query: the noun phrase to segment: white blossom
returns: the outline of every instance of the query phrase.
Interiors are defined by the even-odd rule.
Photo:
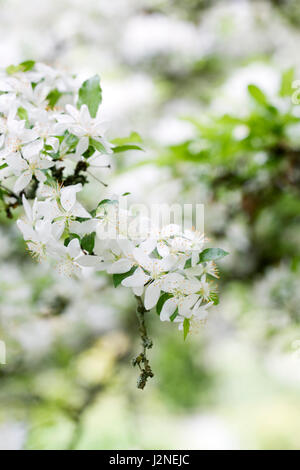
[[[106,131],[106,126],[104,122],[97,117],[96,118],[92,118],[86,105],[81,106],[80,111],[73,106],[67,104],[66,108],[67,114],[58,115],[57,119],[62,129],[67,130],[80,138],[80,144],[84,149],[87,144],[87,139],[90,137],[94,139],[102,145],[107,153],[112,153],[111,147],[107,140],[103,137]]]
[[[175,321],[181,329],[186,330],[187,321],[191,331],[206,321],[208,308],[212,305],[212,285],[206,276],[218,277],[214,261],[202,262],[199,256],[204,248],[205,239],[203,234],[192,230],[183,230],[177,224],[170,224],[160,228],[153,226],[152,221],[142,216],[136,215],[121,206],[119,197],[115,195],[108,199],[94,201],[97,206],[89,212],[78,200],[78,196],[87,180],[78,172],[71,177],[67,177],[66,168],[77,166],[83,172],[90,168],[102,168],[104,155],[112,154],[113,145],[105,138],[106,124],[101,118],[101,96],[94,95],[85,102],[99,107],[93,111],[93,118],[87,104],[78,105],[78,96],[82,97],[75,79],[46,65],[29,62],[27,71],[22,64],[0,72],[0,184],[3,178],[11,178],[14,194],[8,189],[3,201],[20,200],[21,193],[25,215],[18,220],[17,224],[32,255],[40,260],[47,259],[53,260],[60,274],[78,277],[92,269],[106,272],[114,277],[115,283],[132,290],[135,295],[142,298],[146,311],[156,307],[162,321]],[[33,186],[34,190],[33,202],[28,201]]]
[[[18,193],[28,186],[31,181],[34,175],[41,184],[46,180],[46,177],[42,170],[46,170],[50,168],[54,165],[54,162],[45,158],[41,157],[40,152],[43,146],[42,141],[36,141],[27,145],[22,148],[22,156],[17,152],[9,154],[6,158],[6,162],[13,172],[19,176],[14,185],[14,191]]]

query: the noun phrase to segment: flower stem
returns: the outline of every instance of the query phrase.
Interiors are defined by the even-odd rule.
[[[138,319],[139,325],[139,331],[142,342],[143,351],[136,357],[132,360],[133,366],[139,365],[138,366],[141,372],[137,382],[137,388],[144,389],[147,382],[148,378],[152,378],[154,375],[151,369],[147,355],[147,349],[151,349],[153,345],[152,340],[148,336],[145,320],[145,313],[147,312],[140,297],[136,296],[137,301],[138,303],[136,313]]]

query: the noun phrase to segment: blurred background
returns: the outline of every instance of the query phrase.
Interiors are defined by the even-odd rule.
[[[135,388],[137,373],[129,363],[139,349],[134,301],[124,287],[114,290],[111,279],[102,275],[80,281],[61,278],[47,266],[35,263],[27,253],[14,223],[0,211],[0,337],[7,344],[7,364],[0,366],[0,448],[9,449],[300,449],[300,105],[292,102],[294,80],[300,79],[300,6],[297,0],[250,1],[162,0],[26,0],[0,0],[1,67],[28,59],[40,60],[85,78],[99,72],[103,89],[103,114],[110,122],[110,138],[125,136],[134,130],[143,137],[145,152],[128,152],[115,158],[112,171],[102,170],[101,178],[109,184],[109,193],[131,191],[131,202],[182,202],[205,203],[205,231],[211,242],[231,253],[221,264],[220,304],[212,309],[207,325],[184,343],[176,325],[161,323],[155,313],[149,315],[149,330],[155,344],[150,356],[155,376],[143,392]],[[85,193],[86,203],[105,192],[97,182],[91,180],[91,188]]]

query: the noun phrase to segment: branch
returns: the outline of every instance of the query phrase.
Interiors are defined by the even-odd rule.
[[[138,319],[139,325],[139,331],[142,342],[143,350],[132,362],[135,367],[137,364],[141,372],[137,382],[137,388],[144,389],[147,382],[148,378],[152,378],[154,375],[151,369],[149,362],[147,358],[147,349],[151,349],[153,345],[152,340],[148,336],[145,320],[145,313],[147,312],[140,297],[136,296],[137,301],[138,303],[136,313]]]
[[[21,200],[20,196],[19,196],[11,190],[5,186],[1,183],[0,186],[1,189],[6,192],[7,196],[15,198],[17,201],[21,201]]]
[[[65,409],[65,410],[73,420],[75,425],[74,429],[69,446],[69,450],[75,450],[79,443],[83,433],[84,429],[83,416],[86,411],[94,402],[98,396],[98,395],[104,388],[103,384],[99,384],[86,391],[88,392],[83,404],[78,410],[74,409]]]

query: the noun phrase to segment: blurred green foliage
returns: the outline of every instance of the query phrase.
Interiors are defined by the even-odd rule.
[[[166,402],[166,406],[172,407],[173,411],[190,410],[197,408],[203,408],[214,403],[214,398],[213,393],[216,378],[211,370],[207,366],[202,358],[205,346],[198,341],[183,344],[182,338],[174,334],[170,334],[162,337],[158,342],[157,347],[159,351],[156,358],[153,359],[154,368],[157,372],[157,387],[162,398]]]
[[[241,114],[226,114],[218,116],[203,113],[200,119],[194,118],[187,119],[194,125],[195,136],[182,143],[170,146],[160,152],[156,162],[160,166],[169,166],[175,176],[181,175],[188,187],[197,181],[207,188],[208,204],[223,203],[226,207],[226,223],[243,219],[249,233],[249,243],[247,255],[252,257],[251,271],[246,271],[247,279],[264,271],[270,266],[284,260],[296,266],[300,255],[299,234],[300,222],[300,141],[298,135],[300,127],[299,117],[295,113],[295,107],[291,102],[293,74],[289,70],[283,74],[278,97],[272,101],[255,85],[249,84],[248,91],[250,100],[249,107]],[[223,237],[225,231],[218,229],[213,232],[215,237]],[[228,276],[234,276],[234,269]]]

